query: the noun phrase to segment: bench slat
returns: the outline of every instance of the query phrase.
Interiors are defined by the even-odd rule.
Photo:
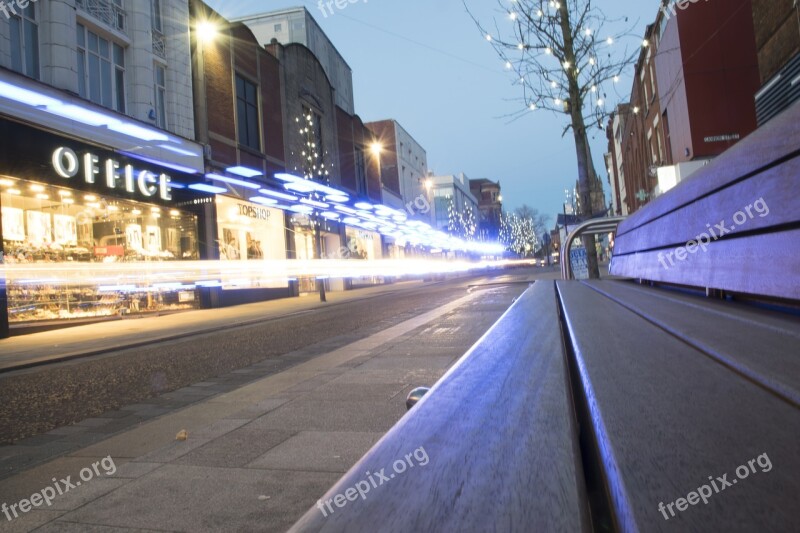
[[[745,176],[761,169],[800,150],[800,101],[771,121],[764,127],[757,130],[678,185],[672,190],[648,204],[647,208],[636,212],[620,225],[618,236],[624,235],[682,206],[691,204],[700,198]]]
[[[771,390],[796,406],[800,408],[800,320],[783,315],[773,314],[762,310],[758,312],[737,304],[717,302],[702,298],[645,288],[629,283],[596,280],[586,283],[592,288],[624,306],[728,366],[735,369],[766,388]]]
[[[800,491],[800,455],[796,444],[800,429],[800,413],[798,409],[583,284],[571,282],[557,282],[582,386],[585,391],[618,529],[628,531],[794,531],[800,526],[795,501]],[[660,501],[667,505],[708,483],[709,476],[735,478],[735,468],[765,453],[773,466],[770,471],[753,473],[730,488],[712,495],[706,506],[701,502],[666,520],[658,509]]]
[[[705,251],[697,250],[683,261],[676,260],[673,254],[672,266],[665,254],[671,250],[644,252],[613,257],[610,273],[619,276],[690,286],[723,289],[727,291],[789,299],[800,299],[800,285],[797,281],[797,274],[800,270],[800,229],[719,241]]]
[[[682,246],[704,234],[712,247],[716,245],[713,237],[722,233],[715,225],[723,223],[726,239],[743,232],[762,231],[800,220],[800,196],[796,193],[800,185],[800,156],[748,179],[726,188],[714,194],[684,206],[664,217],[656,219],[635,231],[616,236],[614,251],[615,256],[664,247]],[[736,215],[739,224],[733,222]],[[746,207],[751,207],[748,215]]]
[[[558,323],[554,283],[540,282],[524,293],[491,330],[453,367],[417,405],[407,414],[321,499],[328,500],[366,478],[365,473],[385,468],[388,475],[394,462],[421,447],[429,457],[429,464],[415,467],[359,498],[325,517],[318,508],[309,509],[291,531],[382,531],[407,533],[415,531],[586,531],[590,529],[573,412],[567,381],[567,372]]]

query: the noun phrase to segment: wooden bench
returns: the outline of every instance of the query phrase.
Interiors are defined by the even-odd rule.
[[[313,506],[292,528],[301,531],[800,531],[800,514],[795,507],[800,486],[800,319],[793,312],[800,299],[800,104],[620,225],[610,272],[631,280],[535,282],[493,327],[320,501],[334,504],[331,514]],[[677,256],[675,250],[721,221],[732,222],[735,214],[748,206],[755,215],[703,248]],[[420,448],[429,459],[360,494],[351,490],[383,468],[386,474]],[[663,264],[671,251],[674,264]]]

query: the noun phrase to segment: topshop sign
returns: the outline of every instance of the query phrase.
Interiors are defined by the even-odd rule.
[[[166,201],[172,200],[171,189],[171,178],[163,172],[159,175],[147,170],[138,170],[129,164],[121,165],[119,161],[112,158],[108,158],[101,162],[100,157],[88,152],[79,157],[74,150],[66,147],[59,147],[52,153],[52,164],[55,171],[62,178],[69,179],[81,174],[85,183],[90,184],[102,183],[110,190],[123,190],[132,194],[138,194],[147,198],[152,198],[156,196]]]

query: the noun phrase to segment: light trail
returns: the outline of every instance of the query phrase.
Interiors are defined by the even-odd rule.
[[[96,286],[102,291],[128,292],[188,290],[200,286],[220,286],[234,288],[255,287],[287,283],[298,278],[343,279],[369,277],[392,277],[397,278],[462,272],[532,264],[523,260],[452,261],[425,259],[378,260],[333,259],[313,260],[288,260],[215,260],[125,263],[57,263],[5,264],[0,269],[8,286],[24,287],[37,285],[58,286]]]

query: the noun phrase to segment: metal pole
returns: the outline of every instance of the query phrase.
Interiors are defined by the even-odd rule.
[[[1,237],[3,232],[2,225],[2,217],[0,217],[0,338],[6,338],[10,336],[8,305],[5,266],[6,262],[5,257],[3,241]],[[0,213],[2,210],[2,205],[0,205]]]
[[[577,237],[587,233],[596,234],[601,234],[607,232],[615,232],[619,224],[628,217],[619,216],[613,217],[594,219],[581,223],[567,236],[566,241],[562,243],[561,260],[562,279],[569,280],[573,278],[573,274],[569,257],[572,243]]]
[[[318,217],[315,214],[312,219],[315,226],[315,241],[316,255],[318,260],[322,260],[321,229],[320,229]],[[318,277],[316,281],[319,292],[320,302],[327,302],[325,284],[325,280]]]

